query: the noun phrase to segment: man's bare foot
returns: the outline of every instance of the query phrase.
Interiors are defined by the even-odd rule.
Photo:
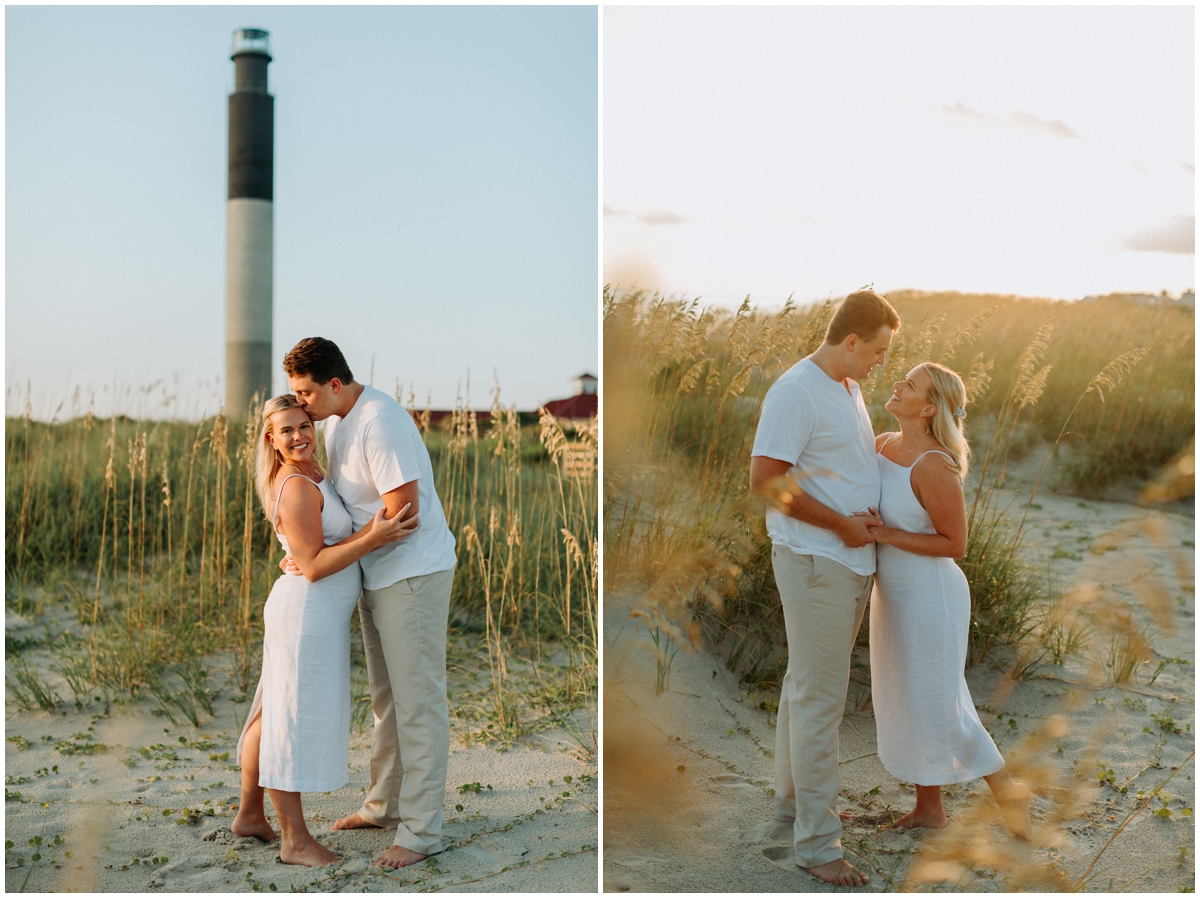
[[[855,820],[856,816],[853,812],[849,811],[839,811],[838,814],[840,820],[844,822],[849,821]]]
[[[948,822],[944,811],[934,814],[923,812],[919,815],[915,809],[890,824],[890,828],[904,829],[923,828],[939,829],[947,827]]]
[[[418,863],[426,859],[427,855],[417,853],[401,846],[394,845],[377,858],[372,861],[373,865],[397,869]]]
[[[801,867],[807,873],[824,882],[840,886],[854,887],[868,884],[869,878],[866,874],[856,869],[843,859],[839,859],[811,868]]]
[[[1006,825],[1014,835],[1028,842],[1032,837],[1032,826],[1030,814],[1030,788],[1024,784],[1014,781],[1012,789],[1002,798],[997,794],[997,801]]]
[[[339,819],[333,824],[332,829],[337,830],[346,830],[360,828],[379,828],[376,824],[366,821],[357,812],[346,817]]]
[[[270,842],[278,838],[264,815],[251,815],[240,810],[230,826],[231,831],[235,834],[242,837],[253,837],[265,842]]]
[[[284,864],[302,865],[312,867],[326,865],[340,860],[340,856],[310,837],[305,841],[298,843],[293,843],[286,841],[281,845],[280,858]]]

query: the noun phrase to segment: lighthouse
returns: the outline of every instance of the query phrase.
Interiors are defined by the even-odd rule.
[[[226,414],[239,419],[248,413],[252,396],[257,393],[260,402],[271,396],[273,276],[273,97],[268,93],[269,33],[264,30],[247,28],[234,31],[231,58],[235,66],[235,89],[228,99],[228,168],[226,302]]]

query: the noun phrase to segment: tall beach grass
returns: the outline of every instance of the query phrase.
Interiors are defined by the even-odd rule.
[[[834,300],[800,311],[790,303],[772,313],[755,312],[748,299],[734,312],[641,292],[607,292],[604,321],[607,384],[605,412],[605,588],[641,583],[651,586],[644,611],[656,626],[696,645],[701,623],[734,666],[756,684],[779,683],[783,668],[782,625],[760,502],[748,495],[748,463],[762,397],[782,371],[821,345]],[[1085,494],[1122,482],[1139,486],[1188,445],[1194,425],[1193,320],[1186,309],[1140,306],[1120,298],[1074,303],[1012,297],[904,292],[888,296],[904,320],[885,365],[877,367],[861,387],[877,432],[893,425],[883,406],[894,382],[920,361],[936,360],[960,370],[968,390],[968,433],[976,457],[967,497],[971,534],[963,565],[973,592],[971,658],[976,661],[1004,647],[1014,650],[1038,630],[1053,592],[1039,572],[1026,567],[1018,550],[1024,536],[1022,510],[1000,501],[1013,463],[1050,451],[1036,485],[1061,488]]]
[[[81,705],[102,693],[110,700],[150,691],[167,711],[195,721],[213,693],[199,660],[218,652],[231,653],[237,689],[246,692],[256,683],[262,634],[261,611],[283,554],[257,504],[253,483],[257,414],[236,423],[221,415],[198,422],[137,420],[121,416],[99,419],[88,412],[65,422],[41,423],[30,415],[6,419],[6,607],[30,618],[61,602],[73,612],[87,636],[38,647],[55,652],[55,666]],[[509,656],[535,660],[550,652],[565,680],[554,693],[565,705],[595,708],[597,640],[596,421],[571,425],[544,414],[539,422],[502,404],[497,387],[489,424],[483,426],[462,401],[441,427],[430,427],[428,411],[413,410],[430,452],[438,492],[457,543],[459,559],[451,607],[452,629],[476,640],[492,661],[493,731],[515,739],[523,727],[505,671]],[[10,693],[30,694],[17,678],[10,678]]]

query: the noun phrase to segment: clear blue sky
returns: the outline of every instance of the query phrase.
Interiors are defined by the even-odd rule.
[[[115,382],[119,412],[188,418],[215,412],[223,397],[227,97],[232,89],[231,34],[238,27],[259,27],[271,32],[270,92],[275,96],[275,354],[279,359],[300,337],[319,334],[338,341],[358,379],[388,391],[413,388],[419,406],[450,407],[469,376],[471,406],[487,407],[495,371],[505,403],[524,409],[571,394],[570,378],[596,369],[598,356],[597,17],[595,7],[9,7],[5,9],[6,143],[6,406],[9,414],[22,412],[29,381],[36,415],[46,417],[79,387],[84,409],[93,390],[98,412],[107,413]],[[277,370],[276,392],[287,387]]]

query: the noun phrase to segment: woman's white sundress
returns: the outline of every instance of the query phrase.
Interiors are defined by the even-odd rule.
[[[970,593],[965,575],[952,558],[922,556],[882,543],[876,544],[877,566],[870,610],[870,647],[872,698],[877,727],[878,758],[896,779],[926,786],[960,783],[997,772],[1005,763],[977,714],[964,676],[970,616]],[[881,479],[880,515],[887,527],[915,533],[936,534],[930,517],[914,495],[910,480],[913,465],[903,467],[876,453]]]
[[[246,730],[261,708],[262,720],[259,762],[261,787],[292,792],[332,791],[348,783],[348,750],[350,715],[350,621],[361,590],[361,568],[357,562],[338,572],[311,583],[303,577],[285,573],[275,582],[264,608],[264,637],[262,675],[237,748],[240,765]],[[324,499],[321,517],[324,544],[328,546],[351,534],[354,525],[327,476],[317,485]],[[275,531],[285,551],[289,551],[285,536]],[[304,476],[292,473],[280,486],[279,495],[291,478]]]

